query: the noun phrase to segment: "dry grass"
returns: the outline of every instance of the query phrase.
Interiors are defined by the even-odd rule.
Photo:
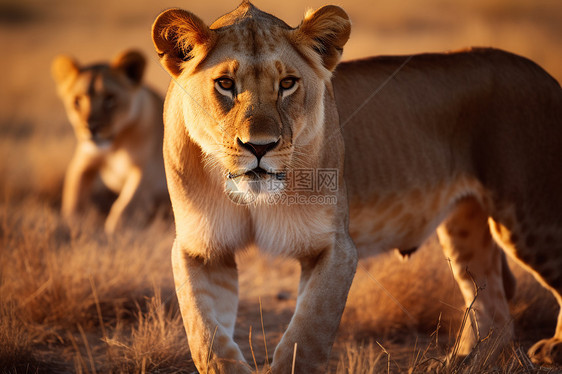
[[[137,366],[147,368],[172,362],[166,356],[175,357],[183,354],[181,361],[188,363],[185,343],[185,338],[175,304],[169,260],[169,250],[173,239],[171,222],[159,218],[145,230],[131,229],[119,238],[108,240],[101,231],[101,218],[94,212],[80,225],[69,229],[62,222],[57,209],[43,201],[27,198],[14,205],[2,203],[0,214],[1,225],[0,286],[1,312],[0,331],[2,344],[0,350],[0,368],[39,368],[43,370],[57,366],[70,370],[65,363],[73,355],[79,358],[77,365],[84,372],[94,371],[92,367],[82,368],[82,349],[96,355],[106,345],[106,352],[115,351],[109,358],[115,360],[96,359],[94,367],[104,368],[109,364],[112,372],[130,372],[127,368]],[[161,292],[165,293],[166,304],[161,303]]]
[[[349,296],[349,305],[343,318],[343,323],[362,321],[354,335],[366,332],[380,336],[394,336],[396,331],[419,330],[430,333],[440,318],[443,332],[451,331],[451,325],[459,320],[463,312],[463,301],[446,259],[442,254],[434,237],[427,244],[409,259],[404,261],[395,253],[388,253],[377,258],[360,262],[354,283]],[[376,306],[376,314],[371,310]]]
[[[138,306],[132,327],[127,321],[117,321],[107,334],[104,330],[102,340],[105,344],[105,352],[104,357],[108,362],[101,368],[105,372],[150,372],[173,373],[193,368],[189,360],[189,352],[185,343],[186,339],[180,314],[176,308],[171,307],[162,300],[159,289],[155,288],[153,297],[147,298],[145,307]],[[79,362],[85,362],[82,357]]]
[[[392,345],[385,347],[378,343],[369,342],[365,344],[350,343],[340,355],[335,374],[405,373],[486,374],[555,373],[559,372],[559,369],[540,368],[533,365],[520,347],[510,346],[505,356],[496,361],[490,362],[487,357],[473,357],[470,362],[450,362],[435,354],[437,349],[431,342],[426,346],[413,345],[407,352],[403,352],[404,348]],[[394,359],[395,354],[399,360]],[[408,358],[401,358],[408,355]]]
[[[0,340],[2,343],[0,346],[0,366],[3,371],[18,372],[28,368],[33,368],[37,366],[37,361],[33,353],[33,334],[17,314],[16,308],[12,303],[5,301],[2,296],[3,303],[0,306]]]
[[[83,61],[106,59],[128,47],[141,48],[149,57],[147,78],[162,93],[169,79],[156,62],[149,36],[150,25],[161,9],[173,6],[188,7],[208,21],[234,7],[235,3],[122,2],[85,0],[80,2],[60,1],[47,5],[27,0],[8,0],[0,4],[0,44],[10,47],[0,61],[3,74],[0,99],[0,373],[74,372],[83,373],[191,372],[195,369],[190,359],[173,287],[169,254],[173,237],[173,222],[158,218],[149,228],[132,228],[110,241],[101,232],[103,208],[95,208],[71,229],[64,225],[59,215],[62,180],[75,143],[49,74],[50,59],[62,52],[76,55]],[[548,373],[548,369],[535,368],[523,354],[535,340],[552,334],[557,308],[552,296],[519,268],[515,268],[519,288],[511,305],[518,341],[497,361],[491,362],[485,351],[465,362],[443,360],[453,347],[465,310],[446,260],[433,240],[405,263],[392,254],[362,262],[353,285],[331,361],[330,373],[436,372],[447,373]],[[472,1],[432,0],[418,4],[405,0],[384,0],[372,5],[356,0],[338,2],[349,12],[354,23],[353,35],[345,51],[345,58],[379,54],[448,50],[473,45],[496,46],[530,57],[562,80],[562,3],[557,0],[482,0]],[[251,345],[259,368],[266,362],[287,325],[296,302],[299,269],[295,262],[264,258],[252,251],[239,257],[241,302],[235,336],[249,362],[253,362]],[[281,8],[274,2],[256,0],[256,5],[297,25],[304,11],[301,1],[287,0]],[[308,6],[321,7],[326,0],[309,0]]]
[[[63,224],[54,201],[32,195],[0,205],[0,274],[1,319],[0,324],[0,365],[7,373],[51,370],[89,373],[100,372],[185,372],[193,371],[173,290],[169,256],[173,235],[173,223],[159,218],[149,228],[129,230],[109,241],[101,232],[101,217],[94,211],[79,225],[70,229]],[[446,261],[433,241],[405,263],[393,254],[362,262],[353,285],[333,356],[332,369],[337,373],[381,372],[388,369],[392,372],[505,372],[535,372],[517,344],[503,362],[491,364],[486,357],[473,359],[468,366],[447,363],[442,359],[453,346],[463,313],[462,302]],[[263,320],[269,355],[273,350],[294,309],[299,268],[294,261],[263,258],[253,251],[239,257],[242,295],[236,339],[240,342],[248,360],[252,361],[248,338],[251,326],[253,331],[252,344],[259,367],[266,357],[261,330],[259,300],[263,301]],[[556,307],[551,297],[518,269],[519,289],[513,307],[516,327],[546,329],[543,336],[552,332]],[[540,334],[530,336],[519,328],[525,350]]]

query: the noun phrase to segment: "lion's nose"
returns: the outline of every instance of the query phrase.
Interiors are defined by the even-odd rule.
[[[101,128],[103,123],[101,121],[93,120],[88,120],[88,128],[91,133],[91,134],[95,136],[99,131]]]
[[[277,142],[272,142],[264,144],[259,144],[248,142],[244,143],[238,137],[237,141],[238,145],[248,150],[260,160],[265,154],[275,148],[279,144],[280,140],[275,141]]]

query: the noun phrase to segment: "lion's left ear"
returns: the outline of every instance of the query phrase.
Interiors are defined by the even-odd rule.
[[[137,85],[141,83],[145,68],[146,64],[146,60],[143,54],[140,53],[140,52],[133,50],[123,52],[119,55],[112,61],[111,66],[116,69],[124,73],[133,83]]]
[[[347,14],[342,8],[333,5],[329,5],[321,8],[316,11],[308,12],[299,27],[293,31],[291,37],[296,46],[304,46],[311,49],[320,56],[322,63],[327,70],[333,71],[340,60],[343,51],[343,47],[349,39],[351,28],[351,23]]]

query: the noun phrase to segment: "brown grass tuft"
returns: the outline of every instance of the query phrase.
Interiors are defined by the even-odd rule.
[[[38,366],[38,362],[33,352],[33,334],[19,317],[13,303],[7,302],[0,292],[0,298],[2,302],[0,305],[0,343],[0,366],[2,373],[14,372],[14,373],[30,369],[32,373]]]
[[[511,345],[505,353],[497,360],[490,362],[485,355],[474,357],[470,360],[451,362],[439,357],[439,351],[430,343],[426,346],[421,346],[415,341],[411,342],[413,350],[395,345],[384,346],[370,341],[366,343],[349,343],[340,354],[335,374],[408,373],[476,374],[514,374],[555,373],[560,372],[555,368],[540,368],[531,363],[524,350],[519,345]]]
[[[135,302],[150,294],[148,286],[153,278],[160,283],[170,275],[162,272],[162,263],[156,260],[165,256],[171,241],[150,240],[150,236],[136,237],[133,232],[113,240],[106,240],[97,228],[75,233],[65,227],[55,210],[44,204],[33,207],[31,202],[19,210],[8,209],[4,231],[5,253],[2,263],[4,276],[3,291],[15,305],[24,319],[30,322],[53,325],[62,328],[68,328],[79,324],[88,329],[97,325],[97,313],[91,282],[96,285],[101,307],[106,317],[115,318],[134,306]],[[171,231],[164,229],[163,234]],[[93,217],[90,222],[97,222]],[[158,230],[155,226],[152,231]]]
[[[131,328],[126,327],[127,324],[121,321],[117,321],[109,336],[103,339],[106,344],[106,355],[107,363],[104,367],[103,371],[120,372],[150,372],[173,373],[188,369],[193,369],[193,365],[189,359],[189,351],[186,344],[186,338],[180,314],[177,308],[173,308],[163,303],[159,289],[154,290],[155,295],[147,299],[145,308],[139,305],[134,324]]]

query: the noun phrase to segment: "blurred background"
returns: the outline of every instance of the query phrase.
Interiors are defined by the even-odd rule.
[[[151,24],[160,11],[170,7],[180,7],[193,12],[209,23],[238,5],[238,1],[215,1],[165,0],[161,1],[59,0],[0,0],[0,41],[3,51],[0,61],[0,118],[1,134],[7,132],[6,127],[18,132],[32,131],[29,127],[40,126],[43,132],[68,130],[62,107],[55,95],[49,69],[52,58],[59,53],[69,54],[86,63],[113,57],[123,49],[133,47],[143,50],[149,58],[148,81],[163,94],[170,79],[159,66],[153,50],[150,34]],[[407,54],[428,51],[446,51],[472,46],[493,46],[523,55],[537,62],[560,81],[562,74],[562,2],[558,0],[350,0],[333,1],[348,12],[353,23],[351,38],[344,51],[344,60],[379,54]],[[274,14],[292,26],[297,26],[306,10],[328,4],[326,0],[286,1],[256,0],[253,4],[265,11]]]
[[[164,95],[170,79],[158,63],[152,45],[150,33],[152,22],[163,9],[178,7],[190,10],[209,23],[238,5],[238,1],[210,1],[170,0],[157,1],[63,0],[0,0],[0,45],[3,51],[0,61],[0,155],[0,178],[16,183],[18,178],[23,178],[25,183],[33,182],[45,190],[56,190],[60,182],[59,178],[70,158],[74,144],[73,136],[50,75],[50,62],[59,53],[69,54],[84,63],[110,59],[124,49],[134,47],[145,52],[149,60],[147,71],[147,81]],[[407,54],[428,51],[447,51],[473,46],[493,46],[523,55],[537,62],[560,81],[562,76],[562,0],[372,0],[342,0],[334,2],[347,10],[353,23],[351,38],[344,50],[344,60],[379,54]],[[270,0],[256,0],[255,5],[265,11],[275,14],[292,26],[298,26],[306,9],[320,7],[327,3],[323,0],[286,0],[282,2]],[[25,186],[12,185],[11,193],[18,195]],[[13,167],[10,163],[22,166],[25,172]],[[0,184],[0,193],[10,186]]]

